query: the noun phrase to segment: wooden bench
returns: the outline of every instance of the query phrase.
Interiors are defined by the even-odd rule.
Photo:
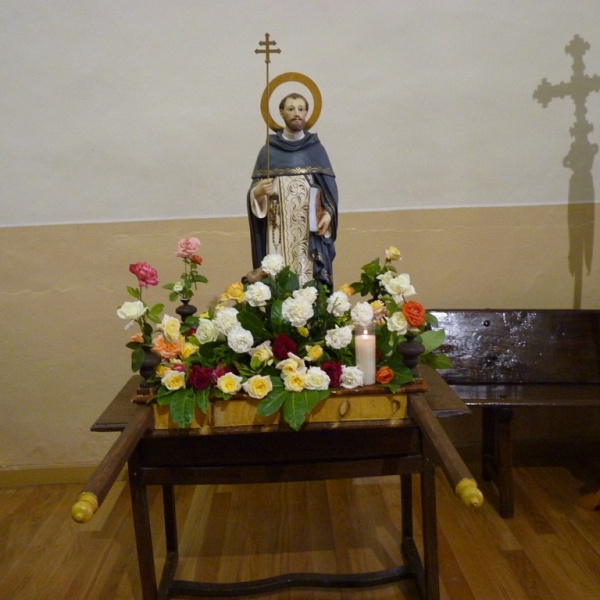
[[[499,512],[504,519],[514,516],[514,491],[512,475],[512,457],[511,425],[514,409],[521,407],[600,407],[600,310],[433,310],[434,314],[447,335],[446,342],[442,349],[452,360],[453,367],[440,373],[466,405],[482,407],[482,475],[485,480],[495,482],[499,495]]]

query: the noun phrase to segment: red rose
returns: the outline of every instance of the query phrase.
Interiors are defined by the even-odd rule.
[[[408,323],[411,327],[418,327],[422,325],[425,321],[425,308],[418,302],[414,301],[410,301],[405,303],[402,307],[402,312]]]
[[[185,373],[186,371],[186,366],[182,363],[175,363],[170,366],[171,371],[172,370],[177,371]]]
[[[212,382],[212,368],[202,367],[198,365],[192,365],[188,381],[191,386],[194,390],[199,391],[204,389],[210,386]]]
[[[297,354],[297,346],[295,341],[289,337],[281,333],[275,340],[272,347],[273,353],[275,357],[279,360],[284,360],[288,358],[288,353]]]
[[[190,257],[190,261],[198,265],[201,265],[202,263],[202,258],[198,255],[195,254]]]
[[[222,365],[224,364],[220,363],[213,369],[211,374],[213,382],[216,383],[219,378],[227,373],[234,372],[234,368],[230,366]]]
[[[149,285],[155,286],[159,283],[156,269],[155,269],[145,262],[139,262],[134,264],[130,264],[129,269],[138,279],[139,285],[141,287],[146,287]]]
[[[342,363],[339,361],[334,361],[330,360],[322,363],[321,368],[330,378],[330,387],[338,387],[340,384],[342,372]]]

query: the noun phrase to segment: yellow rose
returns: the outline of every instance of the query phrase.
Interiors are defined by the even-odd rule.
[[[293,354],[292,356],[284,360],[279,362],[276,366],[276,368],[281,370],[282,377],[285,377],[295,372],[306,372],[306,367],[303,360]]]
[[[241,388],[242,384],[242,378],[232,373],[226,373],[217,380],[217,386],[223,393],[228,394],[234,394],[238,392]]]
[[[309,333],[308,329],[305,327],[298,327],[297,330],[298,334],[302,336],[303,337],[308,337]]]
[[[266,341],[250,351],[253,359],[257,361],[260,364],[272,364],[273,360],[273,353],[270,341]]]
[[[242,282],[236,282],[228,286],[226,290],[221,296],[220,301],[223,302],[227,300],[233,300],[240,304],[244,299],[244,288]]]
[[[242,387],[250,397],[254,398],[261,399],[271,392],[273,388],[271,380],[269,376],[265,376],[255,375],[245,382]]]
[[[171,370],[167,370],[165,374],[161,379],[161,383],[170,391],[177,390],[185,387],[185,373],[178,371]]]
[[[344,293],[345,295],[349,297],[353,295],[355,293],[353,288],[352,288],[349,284],[345,283],[339,288],[339,291]]]
[[[180,355],[183,359],[187,358],[198,351],[198,346],[189,342],[185,342],[181,351]]]
[[[401,254],[397,247],[393,246],[390,246],[385,252],[385,256],[387,260],[392,261],[398,260],[401,258]]]
[[[314,361],[320,359],[323,353],[322,346],[316,345],[311,346],[307,345],[306,348],[306,360],[310,361]]]
[[[303,391],[305,384],[306,373],[294,372],[285,377],[284,382],[285,389],[292,392]]]
[[[172,342],[177,341],[180,335],[180,328],[181,322],[177,318],[165,315],[162,320],[161,324],[161,328],[163,332],[164,339],[168,342]]]
[[[170,368],[167,364],[162,363],[157,366],[157,367],[155,372],[157,377],[162,378],[165,374]]]

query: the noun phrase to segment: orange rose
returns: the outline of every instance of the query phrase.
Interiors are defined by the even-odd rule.
[[[376,376],[376,381],[384,385],[390,382],[394,378],[394,374],[391,368],[387,366],[383,366],[377,371]]]
[[[171,359],[179,356],[183,348],[184,344],[181,337],[177,340],[172,342],[165,341],[163,335],[160,335],[155,338],[153,348],[153,352],[160,355],[164,359]]]
[[[190,257],[191,262],[196,263],[194,264],[201,265],[202,263],[202,258],[198,255],[195,254]]]
[[[131,336],[130,341],[132,342],[139,343],[143,343],[143,338],[142,334],[138,333]]]
[[[422,325],[425,321],[425,308],[418,302],[414,301],[410,301],[405,303],[402,307],[402,312],[408,323],[411,327],[418,327]]]

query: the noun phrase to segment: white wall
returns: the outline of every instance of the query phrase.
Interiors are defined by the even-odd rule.
[[[0,226],[243,215],[244,197],[256,153],[265,136],[258,106],[265,80],[263,58],[253,53],[267,30],[283,52],[271,64],[272,77],[286,71],[303,71],[318,83],[324,98],[324,109],[316,130],[326,145],[339,179],[342,211],[377,209],[567,203],[569,171],[561,165],[571,142],[568,130],[574,121],[572,99],[554,100],[545,110],[531,96],[543,77],[554,83],[570,79],[572,62],[563,49],[576,33],[592,44],[584,59],[589,74],[600,73],[600,2],[585,0],[460,1],[404,0],[305,0],[300,4],[266,0],[102,0],[4,0],[0,5],[0,108],[3,123],[0,133]],[[600,122],[600,93],[588,97],[588,120]],[[597,160],[592,173],[597,180],[600,169]]]

